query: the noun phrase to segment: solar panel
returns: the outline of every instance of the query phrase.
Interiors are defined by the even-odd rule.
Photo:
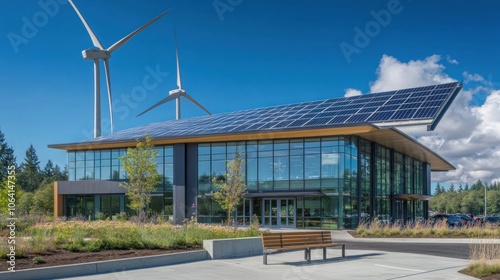
[[[230,133],[242,133],[263,132],[277,130],[298,129],[312,127],[333,127],[341,125],[386,124],[426,120],[435,124],[442,116],[461,88],[461,84],[455,82],[444,84],[361,95],[357,96],[291,104],[213,115],[150,124],[117,132],[113,134],[86,141],[93,142],[130,141],[149,134],[152,138],[184,137]]]

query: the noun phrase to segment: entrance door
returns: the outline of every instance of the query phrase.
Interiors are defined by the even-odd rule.
[[[263,209],[263,218],[262,225],[269,227],[296,227],[296,204],[294,198],[280,198],[276,199],[263,199],[264,206]]]

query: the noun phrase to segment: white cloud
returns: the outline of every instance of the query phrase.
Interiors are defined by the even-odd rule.
[[[500,120],[500,90],[493,89],[491,83],[487,82],[481,75],[464,72],[463,75],[466,80],[481,84],[476,86],[466,85],[458,95],[435,130],[431,132],[426,131],[426,126],[414,127],[400,127],[404,132],[414,136],[422,143],[439,154],[456,167],[456,170],[447,172],[434,172],[432,178],[434,182],[465,183],[473,183],[480,180],[490,183],[500,178]],[[445,73],[445,67],[441,62],[441,56],[433,55],[421,60],[414,60],[407,62],[402,62],[391,56],[383,55],[377,70],[377,79],[371,83],[371,92],[377,92],[456,81]],[[486,94],[485,104],[471,105],[471,101],[476,94]]]
[[[477,74],[471,74],[466,71],[464,71],[463,74],[462,74],[465,79],[465,82],[476,81],[474,82],[479,82],[484,81],[484,79],[481,75]]]
[[[371,83],[371,92],[379,92],[414,87],[436,84],[451,82],[456,81],[443,72],[445,68],[443,65],[438,63],[441,58],[439,55],[433,55],[422,60],[413,60],[406,63],[399,61],[395,58],[384,54],[377,70],[378,79],[375,82]]]
[[[456,59],[450,58],[452,57],[448,55],[447,58],[448,63],[456,65],[460,64],[459,63]]]
[[[345,92],[344,97],[350,97],[355,96],[362,95],[362,92],[359,90],[351,88],[347,88]]]
[[[466,71],[465,70],[462,74],[464,78],[464,82],[466,83],[473,82],[478,82],[483,84],[487,86],[491,86],[491,82],[485,80],[484,77],[476,73],[475,74],[471,74]]]

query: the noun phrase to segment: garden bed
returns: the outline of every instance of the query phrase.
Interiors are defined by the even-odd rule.
[[[140,257],[176,253],[195,250],[200,250],[202,246],[186,249],[150,249],[128,250],[111,250],[96,252],[71,252],[63,250],[59,250],[45,254],[29,254],[28,256],[16,259],[16,265],[15,270],[19,270],[54,266],[74,264],[79,264],[89,262],[103,261],[120,259]],[[9,266],[7,262],[2,261],[0,267],[0,271],[6,271]],[[34,259],[39,260],[37,263]]]

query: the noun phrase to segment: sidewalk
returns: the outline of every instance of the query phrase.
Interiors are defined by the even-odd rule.
[[[211,260],[160,267],[127,271],[68,279],[94,280],[103,279],[109,280],[114,279],[124,280],[141,279],[232,279],[245,280],[268,279],[309,279],[313,280],[322,279],[412,279],[416,280],[425,279],[476,279],[457,272],[469,265],[467,260],[403,253],[393,253],[376,251],[354,250],[347,250],[345,259],[340,257],[340,249],[328,250],[328,260],[322,260],[321,250],[313,250],[311,262],[303,261],[303,252],[299,251],[268,255],[268,265],[262,265],[262,256],[219,260]]]
[[[466,238],[355,238],[350,235],[346,230],[337,230],[332,232],[332,237],[334,240],[343,241],[369,242],[389,242],[393,243],[400,242],[423,243],[444,243],[455,244],[459,243],[472,244],[480,244],[489,243],[500,244],[500,239],[488,239]]]

